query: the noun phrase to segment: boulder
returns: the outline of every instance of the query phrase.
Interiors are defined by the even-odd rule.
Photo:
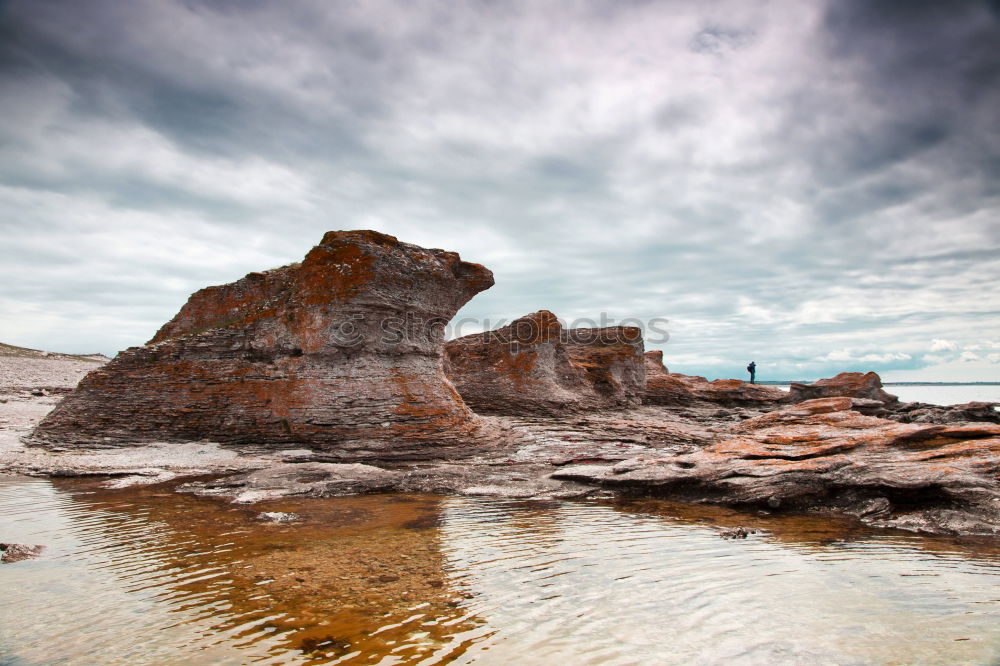
[[[477,293],[493,285],[492,273],[480,265],[462,261],[456,253],[418,247],[374,231],[331,231],[299,263],[249,275],[234,283],[202,289],[145,346],[130,348],[84,378],[77,387],[34,431],[33,443],[114,446],[147,441],[212,440],[228,444],[275,448],[308,448],[330,459],[385,458],[421,458],[441,449],[463,450],[490,429],[469,410],[442,371],[443,329],[458,309]]]
[[[879,375],[874,372],[863,373],[857,372],[843,372],[832,378],[822,379],[811,384],[791,383],[786,402],[795,403],[813,399],[829,397],[851,397],[878,400],[888,405],[898,402],[898,397],[883,391]]]
[[[700,406],[749,407],[766,408],[779,405],[787,397],[787,393],[776,387],[753,384],[733,379],[721,379],[708,381],[703,377],[686,375],[675,373],[657,373],[651,374],[647,372],[646,386],[643,399],[644,404],[668,406]]]
[[[645,376],[641,330],[631,327],[616,327],[581,329],[564,329],[554,314],[545,309],[521,318],[502,328],[449,341],[446,345],[446,372],[464,399],[475,411],[488,414],[554,414],[583,409],[624,408],[640,405]]]
[[[560,470],[551,477],[695,501],[759,507],[764,510],[783,509],[845,512],[873,525],[902,527],[921,531],[962,534],[1000,534],[1000,424],[907,425],[858,413],[854,398],[838,397],[811,400],[741,422],[706,447],[683,454],[653,453],[612,465],[580,465]]]

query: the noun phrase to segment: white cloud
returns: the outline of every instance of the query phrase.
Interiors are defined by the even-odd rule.
[[[938,351],[953,351],[958,350],[958,345],[954,340],[940,339],[934,339],[929,349],[933,352]]]

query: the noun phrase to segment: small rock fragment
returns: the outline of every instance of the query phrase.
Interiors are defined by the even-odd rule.
[[[744,526],[738,526],[737,528],[725,529],[720,532],[720,537],[724,539],[746,539],[748,535],[757,534],[758,532],[756,529],[743,527]]]
[[[298,514],[287,512],[261,512],[256,517],[257,520],[266,522],[279,523],[284,523],[295,522],[301,519]]]
[[[41,545],[36,545],[9,543],[0,543],[0,562],[5,563],[12,563],[25,560],[37,558],[45,550],[45,546]]]

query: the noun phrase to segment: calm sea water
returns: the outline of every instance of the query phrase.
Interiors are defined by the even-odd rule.
[[[1000,544],[989,541],[934,539],[906,533],[867,530],[853,523],[802,517],[774,517],[658,501],[578,502],[517,502],[470,498],[387,495],[273,503],[250,508],[176,494],[161,486],[110,492],[87,482],[0,477],[0,540],[47,544],[43,559],[0,565],[0,664],[440,664],[995,664],[1000,662]],[[261,510],[298,512],[302,522],[275,526],[254,519]],[[722,540],[719,529],[746,524],[764,531],[745,540]]]
[[[1000,385],[925,384],[896,386],[890,385],[885,386],[885,390],[889,393],[898,396],[903,402],[922,402],[932,404],[945,405],[960,404],[974,401],[991,402],[1000,402]],[[787,391],[790,386],[786,384],[777,386]]]

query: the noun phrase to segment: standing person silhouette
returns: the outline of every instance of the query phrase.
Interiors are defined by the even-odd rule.
[[[755,383],[755,377],[756,365],[754,361],[751,361],[747,367],[747,370],[750,374],[750,383],[753,384]]]

